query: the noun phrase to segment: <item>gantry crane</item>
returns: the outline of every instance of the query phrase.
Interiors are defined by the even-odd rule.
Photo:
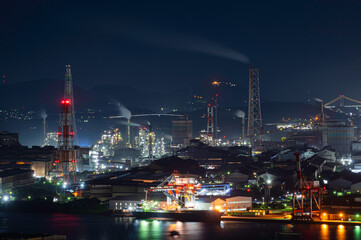
[[[301,164],[300,153],[295,153],[297,161],[297,181],[294,187],[293,194],[293,220],[310,221],[320,219],[321,213],[321,195],[324,189],[321,188],[319,181],[306,181],[306,178],[302,174]]]
[[[145,201],[148,201],[148,192],[161,192],[167,196],[167,202],[168,206],[176,205],[176,208],[193,208],[195,201],[195,193],[201,188],[201,184],[198,183],[195,177],[183,176],[176,171],[168,177],[160,184],[156,187],[152,187],[146,191],[146,196]]]

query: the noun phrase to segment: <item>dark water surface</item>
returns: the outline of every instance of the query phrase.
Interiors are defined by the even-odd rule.
[[[316,225],[298,224],[296,225],[277,223],[239,222],[223,221],[219,224],[214,224],[195,222],[185,222],[157,220],[136,220],[132,218],[124,218],[108,216],[88,215],[53,214],[49,215],[43,214],[11,213],[0,213],[1,223],[1,232],[43,233],[67,235],[67,239],[74,240],[83,240],[88,239],[92,240],[119,239],[176,239],[195,240],[202,239],[206,240],[220,239],[224,240],[237,239],[257,239],[261,240],[270,239],[275,239],[275,232],[291,232],[302,233],[303,239],[336,239],[338,240],[351,239],[361,240],[361,228],[357,226],[329,225]],[[177,230],[181,236],[172,238],[168,233],[172,230]]]

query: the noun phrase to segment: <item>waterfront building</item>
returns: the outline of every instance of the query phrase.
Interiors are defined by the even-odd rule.
[[[244,211],[248,210],[252,208],[252,197],[238,196],[234,197],[228,198],[226,200],[226,207],[227,211]]]
[[[117,211],[131,211],[136,210],[138,206],[144,198],[144,194],[142,195],[138,195],[122,196],[118,196],[110,200],[109,201],[109,209]]]

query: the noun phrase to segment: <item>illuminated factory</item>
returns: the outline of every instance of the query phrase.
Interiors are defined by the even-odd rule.
[[[44,146],[57,146],[58,142],[58,133],[56,132],[48,132],[47,131],[46,136],[44,140]]]
[[[140,166],[148,163],[146,160],[158,159],[166,154],[165,142],[163,137],[157,139],[154,132],[150,132],[148,127],[140,126],[138,136],[134,137],[134,144],[132,143],[132,147],[127,147],[126,141],[123,140],[120,130],[117,128],[110,130],[104,130],[98,142],[93,145],[91,153],[91,161],[93,162],[95,170],[104,169],[108,168],[108,172],[112,168],[118,168],[123,169]]]
[[[135,137],[135,142],[134,147],[139,150],[141,151],[141,158],[159,158],[165,155],[165,153],[166,155],[164,137],[158,138],[157,139],[155,133],[151,131],[149,127],[148,128],[144,126],[140,126],[139,129],[138,134],[139,135]]]

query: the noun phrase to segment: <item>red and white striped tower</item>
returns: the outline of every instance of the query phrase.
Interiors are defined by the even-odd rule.
[[[74,109],[73,90],[73,85],[70,65],[66,65],[65,85],[64,92],[64,97],[60,100],[61,107],[59,123],[58,140],[58,146],[56,164],[57,176],[62,177],[65,183],[75,182],[76,162],[76,153],[74,147],[74,143],[76,138],[75,117]]]

